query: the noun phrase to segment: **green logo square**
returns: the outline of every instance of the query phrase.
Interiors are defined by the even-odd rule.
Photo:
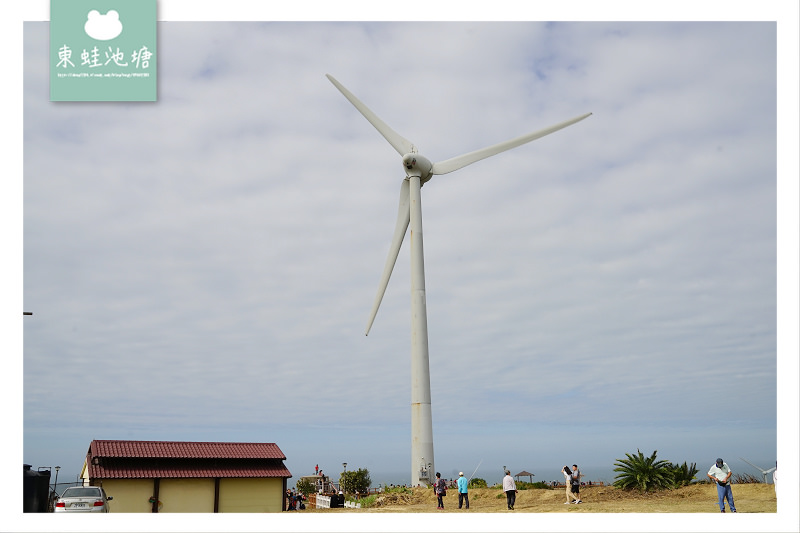
[[[50,27],[50,101],[157,101],[156,0],[51,0]]]

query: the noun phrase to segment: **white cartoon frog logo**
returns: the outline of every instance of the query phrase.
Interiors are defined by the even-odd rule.
[[[115,38],[121,34],[122,30],[122,24],[119,19],[119,15],[117,11],[113,10],[109,10],[105,15],[101,15],[97,10],[91,10],[87,16],[87,20],[84,26],[85,31],[87,35],[96,40],[107,41]]]

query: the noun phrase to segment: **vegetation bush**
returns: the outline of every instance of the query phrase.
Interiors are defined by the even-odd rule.
[[[616,459],[614,471],[619,473],[615,478],[613,485],[623,489],[637,489],[644,492],[656,489],[671,488],[673,484],[673,471],[671,463],[665,460],[656,460],[657,450],[649,457],[644,456],[641,451],[637,450],[637,455],[626,453],[627,459]]]
[[[488,487],[487,483],[485,479],[479,478],[472,478],[469,482],[468,484],[468,488],[486,488]]]
[[[696,463],[692,463],[689,467],[685,461],[682,465],[679,465],[670,463],[669,468],[672,473],[673,482],[672,486],[676,488],[683,486],[687,486],[693,482],[698,471],[696,467]]]
[[[371,495],[357,499],[356,498],[348,497],[347,500],[356,503],[360,503],[362,508],[368,508],[373,506],[378,496],[376,493]]]
[[[549,490],[553,488],[546,483],[538,481],[533,483],[529,482],[521,481],[516,482],[516,487],[518,490],[539,489],[547,489]]]
[[[306,496],[315,491],[315,487],[311,481],[306,479],[299,479],[296,484],[296,490]]]
[[[369,472],[367,469],[360,468],[357,470],[348,471],[341,474],[341,490],[346,494],[352,494],[357,492],[361,494],[368,494],[371,483]]]

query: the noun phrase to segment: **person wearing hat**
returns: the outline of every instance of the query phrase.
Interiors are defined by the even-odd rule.
[[[508,509],[513,511],[516,497],[517,490],[513,479],[510,474],[510,470],[505,470],[505,476],[502,481],[503,491],[506,493]]]
[[[464,476],[463,472],[459,472],[459,477],[457,481],[458,495],[458,508],[461,509],[462,507],[462,500],[465,504],[467,509],[469,509],[468,486],[468,480]]]
[[[727,464],[721,458],[717,458],[715,464],[713,464],[707,474],[710,479],[717,484],[718,500],[720,508],[720,512],[725,513],[725,499],[727,499],[731,512],[737,512],[735,506],[732,494],[730,479],[732,472]]]

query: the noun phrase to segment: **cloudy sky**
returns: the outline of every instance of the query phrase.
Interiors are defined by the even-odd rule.
[[[374,483],[402,483],[410,480],[410,314],[408,241],[404,245],[375,324],[367,338],[363,333],[392,234],[403,172],[398,155],[324,77],[329,72],[432,161],[439,161],[589,112],[594,116],[543,139],[430,181],[422,190],[431,377],[436,469],[449,479],[462,470],[496,483],[503,467],[534,472],[537,480],[557,480],[562,464],[578,462],[588,479],[613,480],[613,462],[637,450],[676,462],[696,462],[702,473],[719,455],[741,473],[759,474],[738,457],[770,468],[778,458],[796,467],[796,362],[781,337],[796,335],[794,296],[783,311],[779,297],[787,276],[779,274],[781,198],[797,180],[778,157],[788,146],[779,129],[777,31],[775,22],[421,22],[172,22],[158,25],[158,103],[50,103],[47,23],[25,23],[21,202],[24,311],[21,359],[23,461],[36,466],[61,464],[60,480],[74,480],[92,439],[277,442],[295,478],[322,469],[369,468]]]

